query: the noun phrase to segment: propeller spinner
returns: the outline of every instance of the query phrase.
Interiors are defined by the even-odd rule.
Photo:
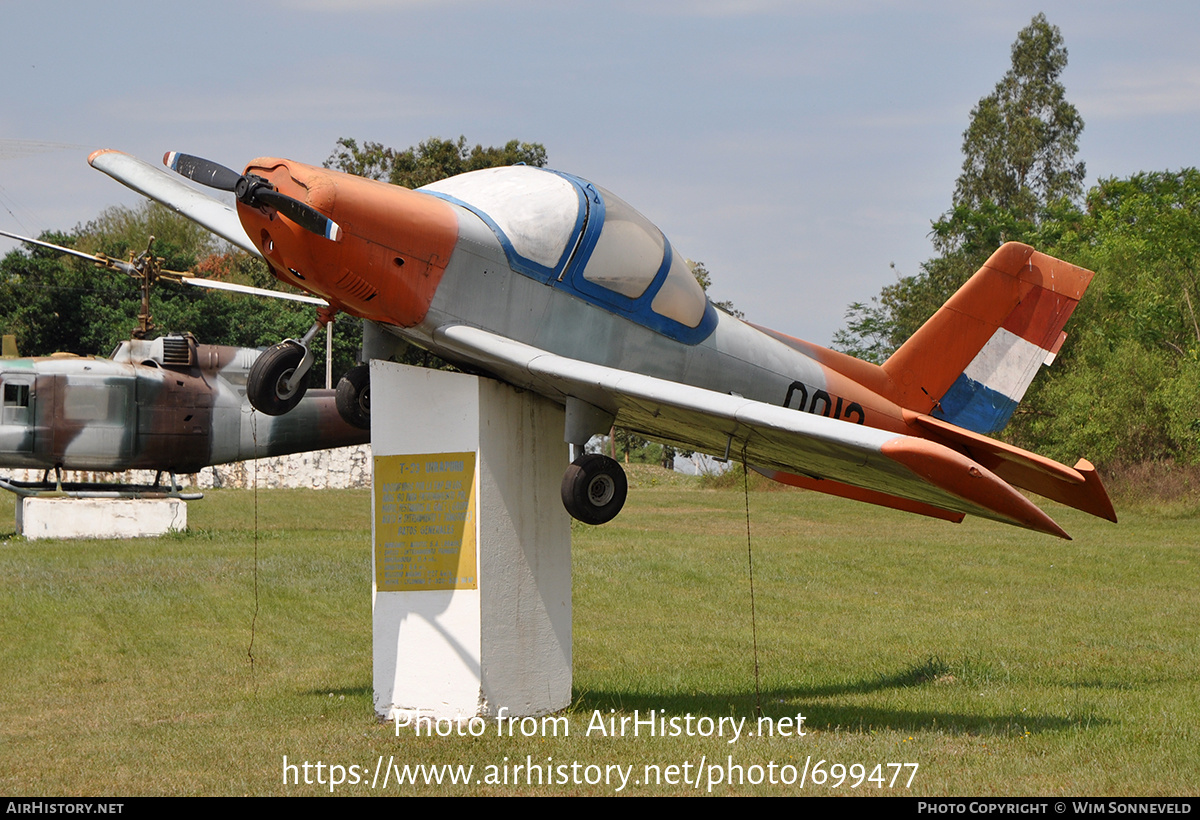
[[[340,240],[341,231],[337,223],[307,204],[279,192],[268,182],[262,178],[252,174],[243,175],[217,163],[196,156],[168,151],[163,158],[164,165],[179,174],[205,186],[234,193],[238,201],[251,207],[269,207],[284,215],[303,228],[332,241]]]

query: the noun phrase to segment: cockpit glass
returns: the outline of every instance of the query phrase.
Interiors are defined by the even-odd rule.
[[[676,252],[673,256],[671,267],[663,284],[652,300],[651,307],[654,312],[679,322],[687,327],[693,328],[699,325],[704,316],[707,302],[706,297],[685,259]]]
[[[583,274],[586,280],[631,298],[636,298],[642,295],[653,281],[663,264],[665,241],[659,229],[638,212],[614,194],[597,186],[603,197],[605,208],[603,228]]]
[[[584,299],[606,307],[667,335],[698,340],[709,312],[707,300],[683,256],[675,252],[661,231],[638,211],[610,191],[578,178],[525,165],[478,170],[436,182],[420,189],[464,206],[481,218],[497,236],[513,269],[547,284],[568,289]]]

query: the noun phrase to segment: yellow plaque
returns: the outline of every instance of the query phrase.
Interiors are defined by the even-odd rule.
[[[416,455],[378,456],[374,458],[375,546],[376,585],[378,591],[409,591],[477,588],[476,551],[476,511],[475,452]]]

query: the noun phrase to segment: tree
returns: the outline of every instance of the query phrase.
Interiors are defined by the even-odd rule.
[[[546,149],[539,143],[525,143],[513,139],[501,147],[476,145],[469,149],[464,135],[456,141],[432,137],[413,147],[397,150],[375,142],[364,142],[361,149],[353,138],[340,138],[330,156],[324,163],[325,167],[373,179],[384,179],[390,183],[410,188],[417,188],[448,177],[474,170],[519,164],[543,167],[547,159]]]
[[[918,274],[898,279],[868,303],[856,302],[846,312],[847,325],[834,336],[834,348],[878,362],[885,360],[961,286],[1003,242],[1014,240],[1044,245],[1081,213],[1073,201],[1081,194],[1086,165],[1074,159],[1083,122],[1074,106],[1067,102],[1059,77],[1068,61],[1060,30],[1039,13],[1019,34],[1011,49],[1011,67],[992,92],[974,107],[963,140],[964,163],[952,199],[952,208],[932,224],[931,237],[939,255],[923,263]]]
[[[1075,161],[1077,140],[1085,125],[1076,108],[1065,100],[1065,90],[1058,78],[1067,64],[1068,55],[1060,30],[1039,13],[1019,34],[1011,49],[1012,66],[989,96],[982,98],[972,111],[970,123],[963,137],[964,160],[953,198],[954,206],[978,209],[988,201],[1010,213],[1017,220],[1036,221],[1047,204],[1080,196],[1085,175],[1085,163]]]

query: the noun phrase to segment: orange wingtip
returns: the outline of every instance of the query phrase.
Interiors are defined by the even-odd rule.
[[[113,149],[97,149],[88,155],[88,163],[93,166],[95,159],[100,156],[109,153],[124,153]]]
[[[960,512],[947,510],[925,503],[869,489],[857,487],[830,479],[820,479],[752,466],[751,468],[774,481],[790,486],[931,517],[960,524],[965,514]]]
[[[900,437],[885,443],[881,449],[882,453],[936,486],[957,497],[990,513],[990,517],[1030,529],[1070,540],[1070,536],[1044,512],[1014,488],[990,471],[963,455],[934,442],[908,437]]]

